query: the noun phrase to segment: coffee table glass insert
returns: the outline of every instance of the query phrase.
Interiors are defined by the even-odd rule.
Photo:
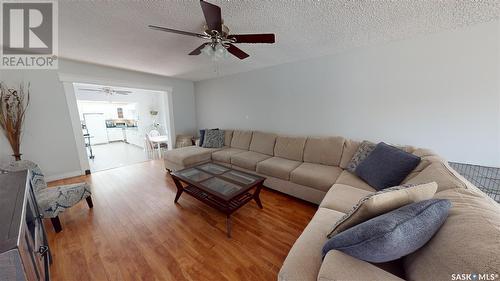
[[[226,215],[227,234],[229,238],[231,234],[231,219],[230,215],[235,211],[250,201],[254,199],[260,209],[262,206],[259,196],[265,178],[247,173],[209,162],[175,172],[171,174],[173,180],[177,188],[177,193],[174,201],[176,204],[182,193],[185,192],[208,205],[225,213]]]
[[[192,168],[190,169],[184,170],[180,172],[180,175],[193,181],[199,182],[207,179],[211,177],[213,177],[209,174],[204,172],[197,169]]]
[[[232,171],[227,172],[222,175],[222,177],[232,180],[245,185],[251,184],[257,180],[259,179],[246,173],[241,172],[234,170],[230,170]]]
[[[242,187],[232,183],[216,177],[213,177],[203,182],[200,184],[209,189],[224,196],[229,196],[237,192],[242,189]]]
[[[207,163],[199,166],[197,168],[210,173],[213,174],[218,175],[226,172],[230,170],[231,169],[212,163]]]

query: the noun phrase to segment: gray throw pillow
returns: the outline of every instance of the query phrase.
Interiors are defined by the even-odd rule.
[[[214,129],[205,130],[205,132],[204,139],[202,147],[209,148],[220,148],[224,146],[224,130]]]
[[[366,261],[377,263],[386,262],[398,259],[411,253],[417,250],[427,243],[439,229],[446,219],[451,205],[450,201],[445,199],[431,199],[410,204],[371,219],[346,230],[334,236],[326,242],[322,250],[323,259],[329,250],[338,250],[356,258]]]
[[[420,157],[414,155],[393,146],[380,142],[375,148],[357,167],[355,171],[355,174],[371,186],[378,190],[381,190],[385,188],[399,185],[421,161]]]
[[[349,172],[354,173],[357,166],[375,149],[376,145],[377,144],[364,140],[366,141],[362,141],[357,150],[346,167],[346,168]]]

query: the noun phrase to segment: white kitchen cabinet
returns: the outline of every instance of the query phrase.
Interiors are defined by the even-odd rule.
[[[111,142],[116,141],[123,141],[125,140],[125,136],[124,129],[122,128],[107,128],[108,140],[109,141]]]
[[[126,139],[127,143],[132,144],[138,146],[142,148],[144,147],[144,140],[145,136],[141,133],[139,131],[137,128],[126,128],[125,131],[126,135]]]

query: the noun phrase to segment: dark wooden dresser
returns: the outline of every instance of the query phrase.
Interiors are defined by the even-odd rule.
[[[50,280],[49,271],[49,266],[51,258],[44,227],[30,182],[28,170],[14,173],[0,174],[0,280],[5,281],[43,281]]]

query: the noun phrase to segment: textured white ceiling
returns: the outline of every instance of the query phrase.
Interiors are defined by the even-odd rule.
[[[273,45],[263,44],[239,44],[240,48],[249,53],[250,57],[242,61],[232,57],[217,63],[218,73],[211,59],[203,56],[188,56],[187,54],[202,43],[202,39],[150,30],[146,26],[150,24],[199,33],[204,22],[199,2],[194,0],[179,1],[99,0],[82,0],[78,1],[59,0],[60,57],[192,80],[200,80],[328,54],[332,54],[353,48],[471,25],[500,18],[500,1],[492,0],[477,1],[441,0],[418,1],[414,0],[379,1],[371,0],[316,1],[252,0],[211,0],[210,2],[220,6],[225,23],[233,34],[275,32],[277,43]]]

